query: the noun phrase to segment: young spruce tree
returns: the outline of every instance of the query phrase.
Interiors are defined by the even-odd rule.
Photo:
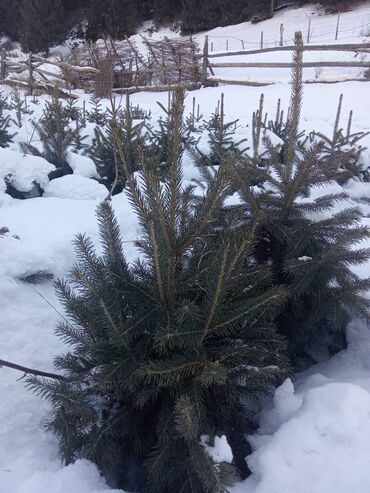
[[[51,100],[46,102],[45,109],[42,116],[38,122],[33,124],[39,136],[42,146],[42,151],[31,144],[22,142],[21,147],[24,152],[43,157],[48,161],[56,166],[57,170],[52,173],[51,178],[73,173],[68,163],[67,156],[67,151],[75,144],[78,139],[79,128],[73,129],[70,125],[70,119],[69,110],[65,108],[56,95]]]
[[[291,360],[296,367],[307,367],[322,356],[342,349],[345,344],[345,330],[352,315],[368,317],[370,304],[365,295],[370,286],[370,279],[362,279],[353,272],[353,266],[360,265],[370,258],[370,250],[357,246],[369,236],[369,230],[360,224],[361,214],[357,208],[337,207],[346,197],[344,193],[325,193],[325,186],[338,180],[342,173],[343,157],[338,149],[329,150],[324,140],[315,140],[310,144],[308,139],[300,139],[299,127],[302,98],[302,36],[297,32],[289,118],[282,133],[283,145],[274,146],[266,136],[264,140],[267,150],[262,161],[256,152],[254,156],[228,168],[243,203],[235,208],[243,210],[247,226],[252,217],[258,222],[258,238],[255,249],[256,258],[259,265],[272,265],[274,285],[286,286],[289,291],[289,297],[284,309],[277,318],[279,333],[288,337]],[[253,179],[258,174],[260,178],[260,186],[256,188]]]
[[[102,182],[114,194],[122,192],[126,184],[127,177],[127,173],[131,174],[139,169],[141,154],[145,139],[143,134],[144,120],[137,122],[135,120],[132,106],[130,104],[129,96],[127,96],[124,111],[116,107],[113,102],[110,110],[105,113],[106,126],[97,125],[94,131],[94,135],[93,144],[89,152],[90,156],[95,163]]]
[[[11,142],[15,134],[11,135],[9,132],[10,122],[11,118],[10,115],[5,116],[3,112],[6,109],[8,109],[8,99],[2,95],[0,91],[0,148],[8,147]]]
[[[56,366],[63,374],[64,380],[32,379],[29,384],[51,402],[50,428],[58,435],[61,455],[68,464],[81,456],[95,461],[113,486],[135,491],[157,493],[224,493],[234,476],[232,465],[225,462],[216,464],[208,451],[216,436],[232,434],[236,423],[242,428],[252,401],[276,386],[286,376],[285,344],[270,322],[286,297],[283,289],[270,287],[271,272],[265,265],[256,266],[252,256],[255,239],[254,221],[242,230],[238,230],[239,215],[230,219],[223,232],[219,232],[217,218],[226,194],[227,182],[224,167],[220,167],[211,185],[201,199],[195,200],[192,187],[183,187],[181,160],[182,156],[181,133],[183,113],[183,91],[177,91],[172,106],[171,166],[163,184],[154,165],[144,159],[140,181],[127,174],[127,191],[141,226],[141,237],[137,244],[142,257],[130,265],[124,256],[119,225],[108,202],[101,203],[97,211],[103,254],[97,254],[90,239],[83,235],[76,237],[77,262],[66,281],[58,281],[57,288],[69,319],[58,326],[58,334],[72,347],[70,352],[55,359]]]

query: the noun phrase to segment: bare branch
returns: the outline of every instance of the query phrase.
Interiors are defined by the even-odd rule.
[[[62,381],[66,378],[61,375],[56,374],[42,371],[35,369],[30,368],[20,365],[13,363],[0,359],[0,368],[2,367],[6,367],[19,371],[24,372],[22,373],[27,374],[49,378]]]

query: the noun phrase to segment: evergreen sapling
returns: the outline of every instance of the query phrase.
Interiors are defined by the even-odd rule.
[[[42,146],[42,151],[29,143],[22,143],[21,147],[24,152],[43,157],[48,161],[56,166],[57,170],[51,173],[51,179],[66,174],[71,174],[72,170],[68,163],[67,154],[68,150],[74,147],[74,146],[79,139],[78,134],[79,128],[72,129],[70,125],[71,120],[68,113],[57,96],[53,96],[51,100],[46,102],[45,108],[42,116],[38,122],[33,124],[39,136]]]
[[[347,122],[347,126],[345,131],[339,126],[342,109],[343,97],[342,93],[339,99],[332,137],[330,138],[319,132],[313,134],[320,141],[322,141],[322,146],[320,158],[323,168],[326,168],[326,158],[332,159],[336,158],[338,165],[337,181],[341,184],[345,183],[351,178],[360,177],[367,181],[368,177],[367,170],[362,170],[361,155],[364,149],[358,142],[370,133],[360,132],[352,133],[351,129],[353,114],[352,110],[350,111]]]
[[[179,116],[174,114],[175,107],[171,101],[171,93],[169,93],[168,105],[167,108],[161,103],[157,102],[158,106],[161,108],[165,115],[164,117],[160,117],[156,125],[145,124],[148,132],[145,152],[151,154],[151,159],[159,169],[161,177],[164,178],[172,165],[172,158],[171,154],[174,143],[174,139],[179,137],[174,135],[175,119]],[[179,144],[183,153],[185,149],[189,149],[195,144],[195,140],[192,134],[191,126],[189,126],[182,114],[181,116]]]
[[[336,146],[330,153],[327,147],[323,161],[324,140],[311,142],[307,139],[300,140],[299,124],[302,98],[302,43],[301,34],[297,32],[289,118],[283,135],[283,145],[274,146],[266,135],[264,141],[267,150],[261,163],[258,155],[229,166],[229,171],[235,188],[238,192],[242,203],[233,208],[243,212],[247,224],[253,217],[258,223],[258,240],[254,251],[258,265],[272,265],[273,283],[289,290],[288,302],[276,320],[280,333],[288,338],[291,361],[295,367],[305,367],[345,347],[345,330],[352,315],[367,317],[369,313],[369,304],[366,293],[370,286],[370,279],[362,279],[354,273],[352,267],[363,264],[370,258],[370,250],[359,246],[362,241],[369,237],[369,230],[360,224],[361,215],[359,209],[337,206],[346,199],[345,193],[325,193],[325,187],[337,180],[341,173],[342,156]],[[261,178],[258,188],[254,186],[253,178],[258,173]]]
[[[128,95],[125,108],[122,110],[112,102],[111,109],[107,111],[105,116],[107,124],[102,128],[99,126],[95,127],[93,144],[89,152],[90,156],[95,163],[102,182],[114,194],[122,192],[126,184],[127,174],[131,174],[139,169],[142,150],[145,143],[144,123],[146,118],[143,113],[139,113],[137,108],[132,108]],[[139,116],[143,119],[134,118]]]
[[[272,321],[285,299],[285,291],[279,287],[271,287],[271,272],[267,266],[257,266],[253,258],[255,235],[254,221],[239,231],[240,214],[230,217],[225,229],[220,232],[217,219],[227,191],[226,167],[220,167],[206,193],[195,201],[193,187],[183,187],[181,160],[183,151],[182,139],[183,91],[177,91],[171,107],[172,124],[169,156],[170,168],[162,184],[156,166],[144,159],[140,182],[131,174],[127,174],[127,192],[141,224],[141,237],[137,244],[142,256],[131,265],[125,259],[119,227],[109,202],[101,203],[97,212],[103,254],[97,254],[90,239],[83,235],[76,237],[77,262],[67,280],[57,282],[58,293],[69,318],[59,325],[57,332],[71,347],[70,352],[57,358],[55,362],[64,380],[30,377],[29,385],[52,403],[49,427],[58,435],[61,456],[68,464],[81,456],[95,461],[112,486],[135,491],[150,491],[154,493],[225,493],[236,476],[232,463],[214,463],[204,443],[212,446],[215,436],[231,436],[236,424],[242,429],[251,410],[260,396],[270,392],[288,374],[284,340],[275,332]]]
[[[203,130],[208,136],[207,152],[202,151],[198,141],[197,145],[193,146],[193,156],[195,157],[198,166],[213,166],[218,165],[226,159],[228,154],[232,153],[236,156],[242,156],[247,149],[243,147],[246,141],[244,138],[239,141],[236,140],[236,135],[238,119],[231,121],[226,121],[224,102],[224,95],[222,92],[221,98],[216,109],[208,122],[203,125]]]
[[[0,91],[0,148],[4,148],[8,147],[12,140],[15,134],[10,134],[9,131],[10,123],[11,119],[10,115],[5,116],[3,112],[9,108],[7,98],[3,96]]]

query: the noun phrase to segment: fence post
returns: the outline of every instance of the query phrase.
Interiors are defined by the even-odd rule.
[[[241,40],[242,46],[243,51],[245,48],[244,40]]]
[[[284,26],[282,23],[280,26],[280,39],[279,46],[283,46],[283,38],[284,30]]]
[[[212,41],[211,43],[211,52],[215,51],[214,50],[214,46]]]
[[[336,27],[335,40],[339,39],[338,38],[339,29],[340,17],[340,13],[341,15],[340,9],[338,12],[337,23]]]
[[[208,45],[209,47],[208,40],[208,35],[206,35],[205,38],[204,46],[203,50],[203,54],[202,73],[202,79],[203,83],[207,81],[208,73],[207,75],[208,57]]]
[[[311,29],[311,17],[309,17],[308,27],[307,38],[307,45],[310,41]]]
[[[0,71],[0,80],[1,80],[5,79],[6,71],[6,50],[4,47],[1,52]]]
[[[261,37],[260,44],[260,48],[263,49],[264,43],[264,35],[262,30],[261,32]]]
[[[28,81],[29,85],[28,91],[28,95],[32,96],[33,94],[34,79],[33,74],[33,73],[32,55],[30,52],[28,60],[29,79]]]
[[[229,47],[229,42],[227,37],[226,42],[226,51],[228,51]]]

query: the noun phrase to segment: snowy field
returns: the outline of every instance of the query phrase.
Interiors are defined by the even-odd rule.
[[[18,143],[31,141],[36,144],[31,121],[41,115],[46,96],[39,98],[40,104],[28,103],[34,113],[23,120],[23,124],[9,149],[0,149],[0,225],[9,228],[10,234],[0,239],[0,358],[48,371],[53,369],[52,358],[66,349],[54,334],[54,327],[62,314],[51,285],[31,286],[19,282],[18,277],[45,269],[57,277],[64,276],[74,259],[72,240],[77,232],[86,232],[97,244],[96,205],[107,195],[107,190],[93,179],[95,172],[92,162],[84,156],[70,155],[74,174],[48,183],[47,178],[51,165],[40,158],[22,157]],[[348,334],[349,345],[348,349],[282,385],[262,412],[259,432],[250,439],[254,452],[247,460],[253,474],[244,482],[234,487],[233,493],[370,493],[370,331],[360,320],[354,320]],[[44,429],[48,405],[27,391],[18,379],[22,374],[3,368],[0,373],[0,493],[112,493],[93,464],[83,460],[63,468],[58,460],[56,439]],[[305,86],[301,126],[308,131],[313,129],[328,134],[332,132],[339,95],[344,94],[342,124],[346,125],[348,112],[353,109],[353,131],[370,131],[370,82],[344,82],[336,84],[309,84]],[[312,32],[315,42],[329,42],[335,30],[336,16],[319,16],[313,7],[279,13],[275,18],[255,26],[245,23],[241,25],[216,29],[209,33],[215,50],[223,50],[225,37],[238,40],[230,49],[240,49],[240,39],[256,42],[262,28],[266,34],[266,42],[276,42],[280,23],[284,22],[287,41],[291,39],[296,29],[307,29],[308,16],[312,14]],[[210,116],[224,91],[226,116],[231,120],[239,118],[242,131],[248,136],[252,113],[257,108],[261,88],[238,86],[226,86],[195,91],[186,96],[187,114],[191,109],[193,96],[205,117]],[[352,12],[342,15],[339,42],[370,42],[370,1]],[[137,255],[132,243],[139,233],[138,225],[124,193],[113,197],[113,204],[123,233],[127,258],[131,261]],[[35,173],[45,189],[45,197],[23,200],[13,199],[3,193],[3,178],[10,173],[19,189],[30,190]],[[370,203],[363,199],[370,197],[370,184],[351,181],[345,188],[350,196],[346,204],[362,207],[364,224],[370,225]],[[281,98],[283,109],[288,107],[290,92],[285,73],[278,84],[262,88],[265,96],[265,109],[271,116],[275,115],[277,98]],[[167,94],[142,93],[132,96],[132,103],[152,112],[152,121],[162,113],[155,101],[167,102]],[[190,164],[185,166],[185,179],[190,180],[196,172]],[[78,104],[89,103],[89,96],[81,94]],[[370,166],[370,151],[363,155],[364,164]],[[90,138],[93,134],[93,125],[89,124],[85,132]],[[365,276],[370,275],[370,264],[360,272]],[[361,142],[370,148],[370,135]],[[267,71],[260,76],[267,80],[272,74]],[[336,69],[339,75],[347,76],[347,72]],[[239,73],[240,77],[255,77]]]

